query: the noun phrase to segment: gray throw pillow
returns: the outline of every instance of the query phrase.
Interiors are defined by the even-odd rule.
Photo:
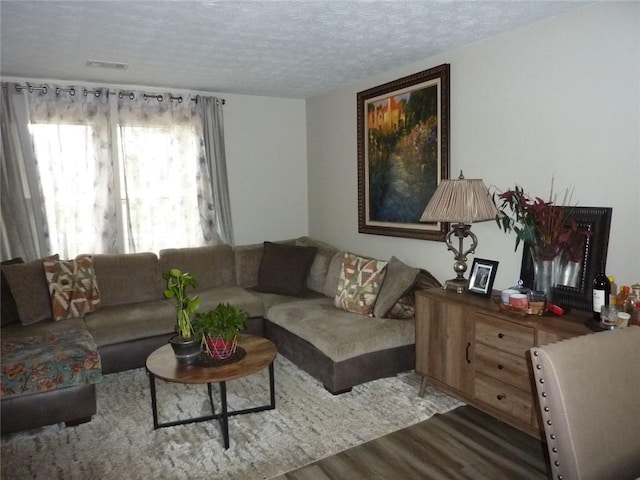
[[[317,251],[316,247],[297,246],[268,242],[264,242],[264,250],[258,275],[258,284],[255,288],[256,291],[294,296],[303,296],[307,293],[306,281]]]
[[[325,296],[333,299],[337,293],[339,280],[342,268],[342,260],[345,253],[344,251],[340,251],[334,254],[329,264],[325,282],[323,292]]]
[[[296,245],[301,246],[309,246],[318,248],[307,279],[307,287],[311,290],[323,294],[327,275],[330,263],[335,253],[338,252],[338,249],[325,242],[305,237],[296,238]]]
[[[407,265],[394,256],[392,256],[387,266],[387,272],[373,310],[374,317],[385,317],[399,299],[413,286],[420,271],[418,268],[414,268]]]

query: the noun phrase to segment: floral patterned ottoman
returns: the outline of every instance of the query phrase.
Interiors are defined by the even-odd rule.
[[[95,413],[95,384],[102,380],[101,362],[93,337],[85,330],[71,330],[60,332],[14,338],[3,338],[1,342],[0,397],[2,401],[2,433],[63,421],[70,423],[82,419]]]

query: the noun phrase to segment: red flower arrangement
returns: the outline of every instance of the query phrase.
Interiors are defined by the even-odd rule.
[[[583,256],[586,237],[591,233],[580,228],[573,217],[571,207],[554,205],[552,201],[545,201],[538,197],[532,199],[518,184],[514,188],[498,195],[501,205],[496,205],[499,211],[496,220],[498,226],[506,232],[514,231],[517,235],[515,247],[516,251],[521,240],[531,248],[532,256],[545,260],[551,260],[564,251],[570,261],[579,262]],[[507,207],[510,211],[511,215],[506,212]],[[494,192],[494,204],[496,200]]]

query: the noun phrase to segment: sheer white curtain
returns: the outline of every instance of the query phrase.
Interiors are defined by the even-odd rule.
[[[33,92],[28,94],[30,118],[30,126],[45,204],[46,215],[52,253],[59,253],[62,258],[70,258],[80,253],[100,253],[116,251],[118,239],[118,223],[113,164],[111,160],[111,133],[107,90],[101,89],[89,92],[80,88],[65,88],[53,87],[44,92]]]
[[[207,218],[209,211],[199,205],[211,197],[206,167],[206,160],[202,138],[202,122],[197,114],[196,103],[190,96],[173,97],[168,93],[150,96],[137,92],[130,95],[118,95],[118,132],[120,148],[122,199],[124,219],[127,231],[125,251],[139,251],[143,249],[154,251],[178,245],[184,247],[213,244],[215,240],[210,233],[213,219]]]
[[[222,119],[220,110],[214,120],[204,121],[203,107],[197,103],[221,105],[219,99],[185,95],[175,97],[168,93],[150,95],[142,92],[129,92],[49,85],[45,88],[23,89],[15,94],[22,96],[25,115],[5,118],[3,107],[3,182],[16,176],[6,175],[4,171],[32,172],[30,184],[23,177],[17,180],[35,191],[21,196],[30,200],[34,211],[27,229],[41,247],[23,255],[19,249],[20,239],[11,242],[6,249],[3,238],[3,259],[19,254],[29,259],[55,252],[68,259],[82,252],[97,253],[157,251],[163,248],[197,246],[232,241],[222,126],[213,124]],[[17,195],[6,195],[3,187],[2,217],[3,237],[14,237],[20,228],[9,221],[20,206]],[[22,155],[11,155],[11,162],[5,161],[10,147],[15,145]],[[27,126],[32,136],[21,142],[17,131],[27,132]],[[39,225],[36,220],[39,207],[42,211]],[[8,85],[4,91],[15,91],[15,86]]]

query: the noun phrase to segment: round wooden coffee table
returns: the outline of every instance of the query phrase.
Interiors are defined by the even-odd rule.
[[[274,360],[277,354],[276,346],[267,339],[251,335],[241,335],[238,341],[238,347],[244,350],[246,354],[237,361],[217,366],[193,365],[184,365],[178,364],[170,344],[159,348],[150,354],[146,361],[146,368],[149,375],[154,429],[218,419],[221,427],[225,449],[229,449],[228,417],[238,415],[274,409],[275,405]],[[188,384],[207,384],[208,394],[213,414],[193,418],[159,423],[158,418],[156,388],[156,378],[169,382]],[[270,394],[270,404],[240,410],[228,411],[227,406],[226,382],[232,380],[244,377],[263,370],[267,366],[269,370]],[[220,413],[216,413],[212,393],[212,383],[218,383],[220,387],[221,409]]]

